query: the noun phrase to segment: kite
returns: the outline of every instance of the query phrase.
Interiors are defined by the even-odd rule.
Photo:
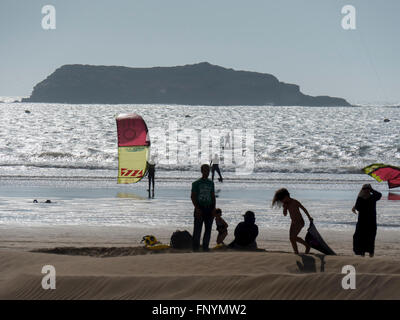
[[[116,117],[118,140],[118,184],[124,184],[135,183],[141,180],[145,175],[147,171],[147,163],[149,155],[150,141],[148,133],[148,129],[146,124],[142,117],[136,114],[123,114]]]
[[[398,167],[393,166],[384,164],[378,164],[372,164],[362,169],[364,173],[369,175],[376,179],[378,182],[387,181],[390,189],[398,187],[400,187],[400,168]]]

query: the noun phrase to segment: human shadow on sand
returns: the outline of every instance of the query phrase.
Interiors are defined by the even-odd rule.
[[[313,256],[314,255],[305,254],[299,254],[298,256],[300,257],[302,261],[301,262],[297,260],[296,262],[299,272],[304,273],[316,273],[317,271],[317,267],[316,260]],[[315,258],[316,257],[320,259],[320,268],[319,272],[324,272],[325,270],[325,263],[324,258],[325,260],[325,255],[321,254],[314,254]]]

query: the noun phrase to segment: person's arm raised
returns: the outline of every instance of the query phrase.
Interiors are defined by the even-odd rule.
[[[375,201],[377,201],[381,199],[382,195],[381,193],[371,188],[371,190],[372,196]]]

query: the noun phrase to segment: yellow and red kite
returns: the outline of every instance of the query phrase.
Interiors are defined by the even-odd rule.
[[[142,117],[136,114],[122,114],[116,118],[118,138],[118,160],[119,164],[118,171],[118,184],[124,184],[135,183],[141,180],[147,172],[147,162],[149,155],[150,142],[148,134],[148,129],[146,124]]]
[[[376,164],[372,164],[362,169],[363,172],[371,176],[377,180],[378,182],[387,181],[390,189],[393,188],[400,187],[400,168],[398,167],[384,164],[380,164],[378,163]]]

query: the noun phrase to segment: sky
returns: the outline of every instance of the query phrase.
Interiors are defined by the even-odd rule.
[[[118,65],[132,67],[171,66],[207,62],[229,68],[274,74],[281,82],[298,84],[303,93],[313,95],[327,95],[345,98],[352,103],[371,103],[400,104],[400,87],[398,79],[400,72],[399,52],[400,0],[322,0],[248,0],[107,0],[0,0],[0,96],[29,96],[34,86],[64,64]],[[42,8],[46,5],[53,5],[56,10],[56,30],[46,30],[42,28]],[[346,5],[353,5],[356,10],[356,30],[345,30],[342,26],[342,8]]]

